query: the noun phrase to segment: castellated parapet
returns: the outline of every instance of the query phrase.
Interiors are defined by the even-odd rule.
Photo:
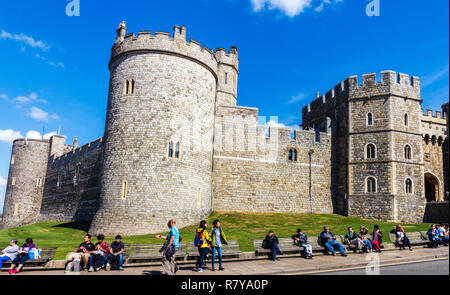
[[[186,41],[186,27],[175,26],[173,35],[164,32],[129,34],[124,21],[117,30],[117,36],[111,51],[109,88],[104,136],[80,147],[76,138],[70,146],[62,136],[54,136],[47,140],[17,140],[13,143],[2,227],[12,227],[40,221],[60,221],[91,222],[90,233],[110,235],[134,235],[166,231],[169,218],[176,218],[179,227],[191,225],[208,216],[212,210],[225,212],[286,213],[337,213],[376,219],[410,222],[433,220],[435,204],[445,199],[448,187],[448,115],[448,104],[443,106],[444,113],[422,113],[420,92],[420,78],[384,70],[379,78],[373,73],[363,75],[360,83],[357,76],[350,76],[303,108],[303,131],[283,127],[269,127],[265,117],[259,117],[258,108],[238,106],[236,102],[239,65],[237,48],[211,50],[194,40]]]

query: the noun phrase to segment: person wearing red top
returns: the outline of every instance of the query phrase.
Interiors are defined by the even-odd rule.
[[[94,270],[96,271],[100,271],[103,266],[104,266],[109,249],[109,245],[108,244],[104,239],[104,235],[101,234],[96,237],[98,241],[95,245],[94,258],[93,257],[94,265]]]

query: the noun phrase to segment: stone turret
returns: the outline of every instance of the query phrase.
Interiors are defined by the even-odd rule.
[[[42,199],[47,168],[47,164],[49,152],[49,140],[23,139],[18,139],[13,142],[12,152],[3,212],[3,220],[0,228],[7,228],[21,226],[35,222],[39,216]]]
[[[177,218],[177,225],[182,226],[193,224],[210,213],[212,206],[211,175],[214,114],[214,105],[221,64],[218,63],[218,58],[229,68],[236,62],[236,49],[229,54],[215,53],[195,40],[186,41],[186,27],[175,26],[173,37],[167,32],[157,32],[153,35],[148,31],[139,32],[137,36],[133,33],[125,35],[122,39],[125,26],[121,26],[118,39],[112,49],[110,64],[110,85],[104,142],[104,153],[101,184],[100,206],[90,228],[91,233],[135,235],[162,231],[166,229],[167,219]]]

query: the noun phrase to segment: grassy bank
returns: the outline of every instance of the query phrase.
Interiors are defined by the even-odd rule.
[[[375,223],[380,226],[382,232],[386,234],[394,227],[395,223],[377,221],[338,215],[312,214],[253,214],[213,212],[208,219],[210,227],[214,219],[221,220],[223,229],[230,240],[239,240],[240,251],[253,251],[253,239],[264,239],[268,230],[274,230],[279,238],[290,237],[299,226],[311,237],[319,236],[324,225],[329,225],[334,234],[345,234],[347,227],[352,225],[356,230],[361,224],[371,229]],[[66,254],[71,251],[82,242],[83,235],[89,228],[89,224],[60,222],[43,222],[35,224],[16,228],[0,230],[0,247],[5,248],[11,238],[17,238],[21,244],[26,238],[32,237],[38,247],[57,246],[58,250],[55,259],[64,259]],[[131,245],[138,244],[161,243],[154,235],[124,237],[124,242]],[[196,226],[190,226],[180,229],[184,242],[193,242]],[[420,231],[429,229],[429,224],[405,224],[405,231]],[[111,242],[112,237],[108,237],[106,241]]]

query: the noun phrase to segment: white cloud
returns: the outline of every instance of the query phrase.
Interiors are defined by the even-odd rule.
[[[8,144],[12,144],[12,142],[16,139],[22,138],[35,139],[42,139],[42,135],[39,131],[31,130],[27,131],[25,136],[23,136],[21,132],[10,129],[5,129],[7,130],[0,130],[0,142],[3,142]],[[44,139],[48,139],[52,136],[57,134],[56,130],[48,133],[45,133],[43,137]]]
[[[15,131],[11,129],[7,129],[5,130],[0,130],[0,142],[3,142],[8,144],[12,144],[13,141],[18,138],[23,138],[23,137],[20,131]]]
[[[44,99],[38,99],[38,95],[34,92],[33,92],[29,94],[31,95],[25,96],[17,96],[14,100],[15,102],[24,103],[38,102],[41,103],[46,103],[48,102]]]
[[[312,6],[314,0],[251,0],[252,5],[255,12],[261,11],[265,9],[273,10],[276,9],[280,11],[286,15],[292,18],[304,12],[304,11]],[[333,1],[337,3],[343,2],[343,0],[320,0],[320,4],[313,9],[317,12],[323,11],[326,5],[330,5]],[[317,2],[317,0],[314,1]]]
[[[47,122],[49,121],[49,119],[59,120],[59,116],[55,114],[50,114],[47,112],[37,107],[33,106],[28,114],[31,118],[35,119],[35,120]]]
[[[29,139],[42,139],[42,134],[40,132],[33,130],[29,130],[26,134],[26,136],[25,137]],[[58,134],[54,131],[52,132],[51,132],[44,134],[43,139],[48,139],[52,136]]]
[[[302,13],[306,8],[310,7],[312,0],[250,0],[253,6],[253,10],[256,12],[264,10],[266,8],[270,10],[277,9],[279,10],[288,16],[292,18]]]
[[[8,98],[9,97],[5,94],[0,94],[0,99],[2,99],[7,100]]]
[[[0,177],[0,190],[1,190],[6,187],[7,183],[7,180],[1,176]]]
[[[290,128],[285,125],[286,124],[280,123],[278,122],[272,119],[270,120],[265,124],[266,128],[268,127],[285,128]]]
[[[304,93],[299,93],[298,95],[292,96],[290,100],[286,103],[288,104],[292,104],[300,101],[307,97],[308,95]]]
[[[23,34],[24,33],[18,34],[12,34],[2,29],[0,33],[0,39],[4,39],[13,40],[24,43],[30,47],[39,48],[44,51],[48,51],[51,47],[52,46],[40,40],[36,41],[33,37]]]
[[[65,67],[63,63],[61,62],[55,62],[50,60],[46,57],[39,55],[41,54],[36,54],[35,56],[39,59],[54,67],[59,68],[63,68]]]
[[[421,85],[423,89],[424,88],[432,84],[441,78],[449,74],[449,65],[446,65],[444,68],[438,71],[426,76],[422,77],[421,81],[422,81]]]

